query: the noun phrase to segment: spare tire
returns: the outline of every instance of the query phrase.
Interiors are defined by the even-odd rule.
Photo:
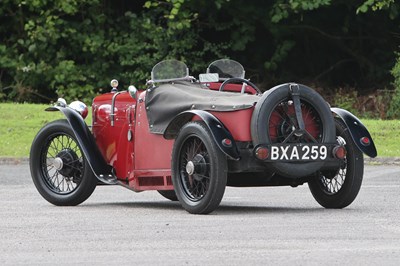
[[[265,92],[257,103],[252,116],[251,125],[251,132],[254,147],[261,144],[288,143],[309,143],[313,142],[324,143],[335,143],[335,128],[334,119],[327,103],[316,91],[306,86],[299,84],[288,84],[290,83],[277,86]],[[293,178],[303,177],[311,174],[317,171],[323,166],[324,162],[269,162],[268,164],[278,173],[283,176]],[[294,128],[298,126],[291,88],[296,87],[296,91],[299,95],[302,116],[307,134],[300,136],[294,135],[290,135]]]

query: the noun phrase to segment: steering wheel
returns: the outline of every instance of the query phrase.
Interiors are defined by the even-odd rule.
[[[256,90],[258,94],[262,94],[262,93],[258,87],[253,83],[246,79],[240,78],[230,78],[226,80],[220,85],[219,91],[223,91],[225,86],[228,84],[237,83],[244,83],[250,86]],[[241,92],[242,93],[244,93],[243,89]]]

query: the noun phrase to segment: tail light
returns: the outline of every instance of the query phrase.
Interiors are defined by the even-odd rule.
[[[232,145],[232,141],[230,139],[226,138],[222,140],[222,145],[226,147],[231,147]]]
[[[332,152],[334,157],[338,159],[344,159],[346,155],[346,150],[344,146],[337,146],[333,148]]]
[[[260,146],[261,147],[256,148],[255,153],[255,155],[258,159],[263,160],[267,159],[269,156],[269,152],[268,148]]]
[[[368,137],[363,137],[360,139],[360,143],[365,146],[369,146],[371,141],[370,140]]]

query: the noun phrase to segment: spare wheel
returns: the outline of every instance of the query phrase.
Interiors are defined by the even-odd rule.
[[[310,143],[314,142],[323,143],[335,143],[335,127],[334,120],[329,107],[325,100],[314,90],[306,86],[299,84],[288,84],[290,83],[277,86],[265,92],[256,105],[252,116],[251,127],[251,131],[254,147],[260,144],[299,143]],[[324,162],[269,162],[268,164],[278,173],[286,177],[296,178],[309,175],[317,171],[323,166]],[[300,127],[301,121],[297,121],[299,116],[303,119],[305,134],[299,135],[291,134],[293,130]],[[296,105],[300,105],[301,109],[297,107],[298,113],[302,115],[296,114]]]

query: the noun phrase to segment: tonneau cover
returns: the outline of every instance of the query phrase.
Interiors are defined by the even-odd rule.
[[[148,89],[146,95],[145,99],[147,115],[149,122],[151,133],[163,134],[168,125],[173,119],[175,116],[184,111],[192,109],[212,111],[233,111],[251,108],[260,98],[260,96],[246,94],[242,94],[235,92],[222,92],[211,90],[198,83],[182,82],[178,82],[173,84],[162,84],[154,88]]]

